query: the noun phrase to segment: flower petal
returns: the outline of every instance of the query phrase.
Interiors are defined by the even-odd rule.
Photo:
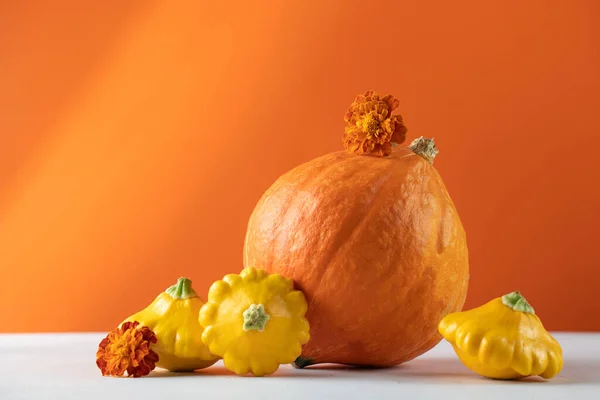
[[[156,335],[148,327],[144,326],[138,328],[139,322],[136,321],[132,322],[127,322],[111,331],[100,343],[96,355],[96,364],[101,371],[103,376],[122,376],[126,370],[128,375],[136,377],[147,375],[153,370],[158,359],[158,355],[150,347],[150,343],[157,343]]]
[[[347,124],[344,133],[343,143],[348,152],[359,154],[369,154],[384,156],[391,154],[392,148],[392,143],[401,143],[405,140],[406,128],[403,123],[402,116],[391,114],[399,105],[399,101],[391,95],[387,95],[382,98],[373,91],[367,91],[362,95],[358,95],[345,114],[344,119]]]

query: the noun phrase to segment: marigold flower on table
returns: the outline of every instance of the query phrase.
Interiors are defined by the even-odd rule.
[[[399,101],[391,95],[381,97],[373,91],[368,91],[363,95],[357,96],[345,115],[346,126],[343,140],[345,148],[352,153],[359,154],[370,154],[378,156],[386,156],[391,154],[393,144],[399,144],[404,142],[407,130],[400,115],[392,115],[393,111],[399,106]]]
[[[125,322],[119,327],[110,332],[100,343],[96,356],[96,364],[101,370],[103,376],[122,376],[126,370],[128,376],[139,377],[147,375],[154,369],[159,357],[149,346],[158,342],[155,333],[146,326],[139,327],[139,322],[135,321],[133,322]]]

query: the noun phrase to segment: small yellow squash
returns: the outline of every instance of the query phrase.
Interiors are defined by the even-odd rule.
[[[212,353],[222,357],[226,368],[240,375],[250,372],[256,376],[261,376],[274,373],[281,364],[292,363],[301,353],[301,346],[309,340],[309,324],[304,317],[308,305],[302,292],[294,289],[292,281],[277,274],[270,275],[264,271],[246,267],[239,275],[233,274],[226,275],[223,279],[214,283],[209,290],[208,301],[200,310],[199,321],[204,328],[202,339]]]
[[[563,367],[562,349],[557,341],[547,332],[531,306],[519,292],[515,291],[493,300],[482,306],[468,311],[449,314],[439,323],[439,331],[445,339],[451,343],[463,364],[475,372],[486,377],[498,379],[513,379],[538,375],[547,380],[557,375]]]
[[[198,322],[198,314],[203,302],[196,294],[191,285],[191,280],[183,277],[178,279],[177,283],[158,295],[154,301],[143,310],[131,316],[124,321],[138,321],[141,325],[150,328],[156,335],[158,342],[152,345],[152,349],[158,354],[159,359],[156,365],[171,371],[191,371],[208,367],[215,363],[219,358],[212,354],[201,340],[203,329]]]

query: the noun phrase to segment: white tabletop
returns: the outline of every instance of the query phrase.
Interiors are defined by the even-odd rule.
[[[0,400],[25,399],[176,399],[180,400],[203,399],[362,399],[410,399],[431,398],[448,400],[453,399],[600,399],[600,334],[563,334],[554,335],[563,347],[565,362],[564,370],[554,380],[529,379],[521,381],[496,381],[479,377],[468,370],[460,363],[447,343],[442,341],[436,348],[415,360],[395,368],[374,370],[361,370],[338,366],[313,367],[302,370],[283,365],[275,375],[263,378],[239,377],[228,372],[220,362],[212,367],[195,373],[179,374],[157,369],[148,376],[140,379],[102,377],[95,364],[95,354],[97,346],[104,334],[56,334],[0,335]]]

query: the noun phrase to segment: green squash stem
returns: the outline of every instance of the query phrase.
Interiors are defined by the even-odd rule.
[[[247,331],[256,330],[261,332],[265,329],[266,324],[270,317],[265,311],[263,304],[252,304],[243,313],[243,330],[247,332]]]
[[[196,297],[197,295],[191,286],[192,282],[189,278],[182,277],[178,279],[176,284],[171,286],[167,288],[165,292],[175,299],[181,300]]]
[[[502,303],[513,310],[526,313],[535,314],[534,309],[521,294],[519,291],[515,291],[502,296]]]

